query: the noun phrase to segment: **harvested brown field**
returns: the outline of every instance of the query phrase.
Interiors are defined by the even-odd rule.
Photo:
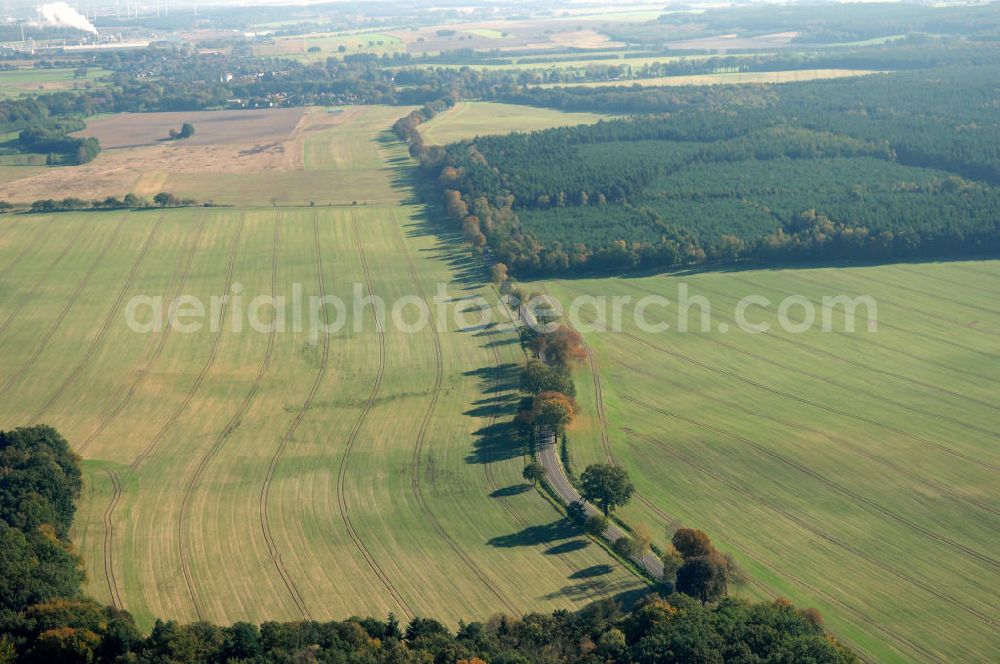
[[[793,39],[798,36],[799,32],[784,32],[748,37],[741,37],[736,34],[728,34],[677,41],[665,45],[672,49],[700,49],[726,51],[740,51],[760,49],[780,48],[794,46]]]
[[[195,113],[125,114],[100,118],[92,122],[85,134],[98,136],[105,148],[95,161],[83,165],[48,168],[24,168],[22,177],[17,177],[17,168],[0,179],[0,199],[24,204],[40,199],[73,196],[89,200],[132,193],[147,197],[163,191],[205,202],[232,204],[266,204],[275,200],[292,203],[359,197],[354,191],[338,195],[326,176],[305,172],[306,141],[349,143],[341,133],[371,114],[390,125],[393,118],[406,114],[407,109],[356,107],[342,110],[292,108],[261,111],[211,111]],[[196,135],[183,141],[161,141],[156,138],[186,121],[195,125]]]
[[[834,69],[811,69],[807,70],[797,70],[762,72],[740,72],[660,77],[641,79],[629,79],[610,81],[594,81],[578,83],[539,84],[539,88],[568,87],[587,87],[591,88],[612,87],[655,87],[701,85],[750,84],[775,84],[868,75],[882,72],[871,70]]]
[[[305,108],[280,108],[275,109],[178,112],[146,113],[125,113],[101,117],[88,122],[88,127],[78,135],[97,137],[104,149],[129,148],[167,143],[170,129],[179,129],[182,123],[189,122],[195,126],[195,135],[176,144],[186,147],[205,145],[230,145],[236,143],[256,142],[268,139],[280,140],[289,138],[302,118]]]

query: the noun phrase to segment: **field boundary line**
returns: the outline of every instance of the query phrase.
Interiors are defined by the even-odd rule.
[[[150,367],[159,357],[166,343],[173,325],[175,311],[171,310],[153,352],[144,363],[143,367],[135,378],[124,396],[101,421],[98,426],[84,441],[77,449],[77,453],[82,454],[89,446],[106,428],[117,416],[131,400],[139,386],[149,374]],[[173,296],[172,301],[181,295],[188,278],[194,255],[196,254],[205,223],[202,219],[199,223]]]
[[[427,432],[441,391],[443,380],[443,356],[440,339],[436,324],[430,324],[435,359],[435,379],[430,400],[417,433],[411,464],[412,465],[411,486],[418,503],[427,515],[428,519],[441,538],[456,554],[491,593],[514,615],[518,615],[519,611],[510,600],[489,578],[473,559],[460,547],[443,526],[427,502],[422,492],[420,479],[421,471],[421,456]],[[430,306],[424,289],[418,278],[413,261],[406,247],[400,222],[393,213],[390,220],[393,236],[401,256],[404,258],[411,282],[417,294],[426,306]]]
[[[253,383],[240,405],[217,436],[212,446],[200,459],[194,474],[186,485],[177,522],[178,549],[183,575],[192,603],[199,620],[204,620],[195,589],[195,580],[186,553],[186,538],[184,524],[193,494],[204,471],[229,437],[236,431],[255,400],[270,362],[276,336],[277,324],[275,319],[270,327],[265,350]],[[271,297],[273,302],[277,294],[278,252],[280,237],[280,223],[275,218],[271,257]]]
[[[303,420],[325,376],[328,364],[329,350],[329,334],[327,329],[325,308],[320,312],[323,317],[324,329],[320,366],[317,371],[309,392],[286,431],[278,440],[263,481],[259,498],[258,515],[262,533],[272,561],[293,602],[304,618],[312,620],[312,617],[301,593],[284,564],[280,552],[271,532],[268,511],[268,502],[271,485],[278,463],[288,443]],[[317,273],[318,288],[323,302],[325,300],[326,292],[317,212],[312,214],[314,259]]]
[[[0,395],[4,394],[18,384],[47,347],[52,338],[61,326],[64,320],[84,289],[111,247],[118,238],[124,226],[126,219],[123,215],[113,233],[109,236],[104,245],[81,279],[60,311],[27,359],[15,373],[11,375],[0,390]],[[66,251],[75,243],[75,235],[74,241],[68,245]],[[85,225],[79,230],[78,235],[85,229]],[[62,259],[63,253],[58,260]]]
[[[164,217],[159,217],[155,223],[134,262],[96,337],[91,343],[80,362],[58,388],[34,415],[28,425],[36,424],[65,392],[88,367],[95,354],[102,346],[108,331],[113,323],[138,271],[150,249],[156,237]]]
[[[361,430],[379,395],[386,365],[386,352],[385,329],[377,310],[373,307],[372,312],[379,343],[378,350],[378,361],[375,379],[367,399],[352,426],[339,464],[336,491],[339,511],[349,536],[368,566],[406,615],[412,619],[416,614],[393,583],[361,538],[351,518],[345,491],[348,462]],[[351,210],[352,229],[368,295],[375,303],[376,297],[359,228],[356,211]]]

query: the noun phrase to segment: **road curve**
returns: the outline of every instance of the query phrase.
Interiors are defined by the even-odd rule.
[[[569,480],[561,460],[555,440],[555,436],[552,432],[539,429],[539,442],[537,448],[537,457],[539,462],[545,468],[547,481],[561,501],[567,505],[580,500],[585,506],[588,514],[596,514],[600,513],[596,507],[583,499],[579,493]],[[632,558],[636,563],[642,567],[655,579],[660,580],[663,575],[663,564],[652,552],[640,557]],[[612,543],[627,535],[623,529],[613,522],[603,534],[604,539]]]

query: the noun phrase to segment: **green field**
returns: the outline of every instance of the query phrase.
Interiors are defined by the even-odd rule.
[[[60,68],[44,69],[27,68],[0,71],[0,98],[32,93],[62,91],[102,85],[96,79],[109,73],[101,68],[88,68],[85,77],[77,77],[74,68]]]
[[[519,105],[488,102],[459,102],[452,108],[420,126],[420,131],[426,141],[436,144],[445,144],[481,135],[510,133],[516,131],[525,132],[552,127],[594,123],[611,116],[589,113],[564,112],[556,110]]]
[[[513,56],[503,58],[510,59],[513,63],[497,64],[476,64],[472,65],[462,64],[421,64],[405,65],[409,68],[441,67],[458,69],[466,66],[477,70],[495,71],[510,70],[537,71],[541,74],[548,70],[576,71],[581,78],[586,77],[586,70],[591,67],[626,66],[638,69],[644,66],[684,60],[704,60],[714,56],[707,55],[655,56],[631,58],[623,57],[631,51],[617,49],[608,49],[590,57],[585,54],[572,54],[562,53],[549,55]],[[727,57],[751,57],[747,54],[726,53]]]
[[[397,37],[383,33],[368,32],[364,33],[321,33],[277,38],[272,41],[256,44],[254,48],[254,55],[261,57],[292,57],[309,61],[324,61],[330,57],[338,58],[347,55],[366,53],[382,54],[405,51],[405,44]],[[340,46],[344,46],[344,51],[340,51]]]
[[[475,28],[463,31],[470,34],[491,39],[502,39],[506,33],[498,30],[483,28]]]
[[[684,75],[608,81],[593,81],[577,83],[555,83],[541,84],[537,87],[547,88],[572,86],[597,88],[602,87],[622,87],[631,86],[650,87],[692,85],[706,85],[764,83],[768,84],[798,82],[866,75],[879,72],[868,70],[829,69],[798,70],[763,72],[737,72],[697,75]]]
[[[751,588],[819,608],[831,630],[876,661],[992,661],[1000,648],[996,589],[1000,583],[1000,468],[998,386],[1000,379],[1000,260],[794,270],[761,270],[669,276],[552,281],[545,284],[565,305],[578,295],[633,297],[624,307],[622,334],[584,330],[599,380],[584,362],[576,379],[584,415],[570,439],[574,467],[611,458],[629,470],[641,495],[622,514],[629,522],[646,522],[663,543],[666,523],[703,527],[723,550],[730,551],[753,577]],[[793,293],[818,304],[822,295],[871,295],[878,304],[878,331],[867,332],[864,307],[857,311],[857,333],[846,332],[844,311],[833,314],[833,331],[785,332],[777,322],[778,303]],[[710,301],[710,332],[676,330],[680,283]],[[755,335],[738,330],[733,318],[738,299],[751,294],[767,296],[773,304],[747,310],[751,323],[769,322],[771,331]],[[651,292],[668,297],[671,306],[650,306],[645,319],[672,325],[666,332],[641,332],[634,322],[633,305]],[[796,305],[789,314],[790,323],[803,320],[803,309]],[[584,306],[579,319],[594,321],[593,307]],[[692,310],[691,330],[701,330],[698,309]]]
[[[369,306],[339,329],[310,338],[308,325],[296,332],[291,302],[298,287],[304,302],[314,295],[337,295],[349,303],[353,287],[392,302],[405,293],[428,299],[445,283],[452,297],[496,294],[478,281],[483,271],[453,239],[434,234],[419,205],[385,204],[334,207],[189,209],[0,217],[0,419],[6,428],[42,421],[58,428],[84,457],[86,486],[72,535],[87,564],[89,594],[129,609],[146,629],[155,617],[216,622],[340,618],[350,615],[434,616],[448,622],[505,613],[579,607],[594,599],[639,591],[644,585],[599,547],[563,525],[558,510],[519,478],[524,459],[503,426],[515,401],[509,371],[524,357],[511,331],[459,330],[450,316],[440,330],[406,334],[392,324],[378,325]],[[136,332],[124,322],[128,303],[135,295],[195,295],[208,304],[210,296],[240,293],[244,313],[253,296],[286,296],[285,331],[253,331],[235,298],[225,309],[206,312],[206,321],[223,320],[220,330]],[[409,200],[407,154],[399,143],[376,140],[382,131],[364,135],[353,169],[331,170],[326,195],[357,195],[378,176]],[[331,169],[327,153],[306,153],[307,168]]]

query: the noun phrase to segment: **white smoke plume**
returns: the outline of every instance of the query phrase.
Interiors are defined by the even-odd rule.
[[[65,2],[55,2],[41,5],[38,9],[41,24],[49,26],[68,27],[95,34],[98,32],[94,25],[84,16],[75,9]]]

